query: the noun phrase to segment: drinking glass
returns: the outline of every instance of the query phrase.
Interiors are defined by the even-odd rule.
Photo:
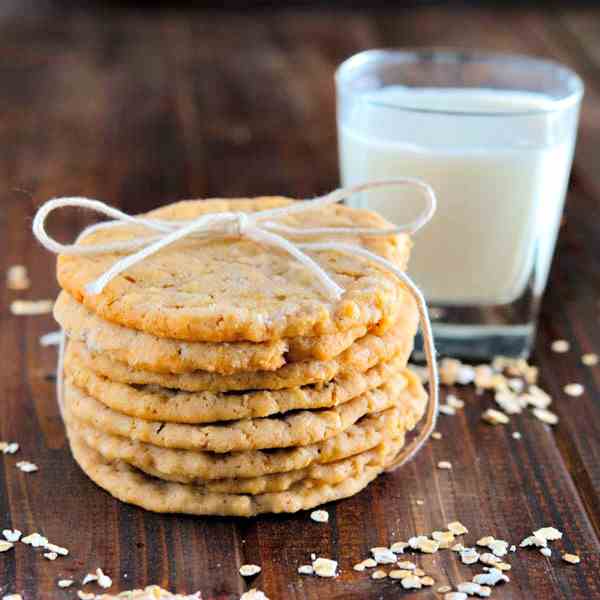
[[[431,222],[416,235],[409,271],[429,302],[438,352],[459,357],[485,359],[498,355],[527,357],[531,349],[539,305],[548,277],[570,173],[583,88],[582,80],[570,69],[554,62],[524,56],[437,49],[373,50],[360,53],[346,60],[336,72],[338,141],[342,185],[349,185],[374,179],[403,176],[418,177],[429,183],[436,192],[439,207]],[[349,204],[378,211],[391,222],[404,223],[415,213],[415,198],[391,188],[363,193],[349,200]]]

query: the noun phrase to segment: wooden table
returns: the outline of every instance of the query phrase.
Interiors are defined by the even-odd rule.
[[[425,598],[437,597],[434,591],[403,592],[397,583],[374,581],[350,568],[374,546],[443,527],[456,518],[470,527],[470,542],[487,533],[516,543],[539,526],[554,525],[566,534],[554,547],[578,552],[583,560],[577,567],[561,562],[558,549],[550,560],[533,551],[512,555],[511,583],[495,590],[494,598],[600,599],[600,368],[583,367],[579,359],[583,352],[600,351],[599,309],[600,195],[600,11],[423,9],[339,12],[327,10],[207,13],[124,10],[94,14],[62,10],[51,3],[26,11],[21,2],[6,2],[0,12],[0,182],[0,240],[2,267],[25,262],[32,272],[33,286],[26,294],[2,290],[0,439],[19,441],[22,450],[1,460],[0,526],[39,532],[71,550],[70,557],[51,562],[24,544],[0,556],[0,593],[21,592],[25,598],[73,598],[75,591],[57,589],[58,577],[80,577],[100,566],[114,578],[114,591],[155,583],[176,591],[202,590],[203,598],[235,599],[249,586],[237,573],[240,563],[259,563],[264,571],[252,582],[273,600]],[[182,197],[233,196],[279,193],[305,198],[332,189],[338,182],[332,76],[336,65],[351,53],[373,46],[440,44],[539,54],[557,59],[575,68],[588,84],[566,214],[543,307],[534,362],[540,366],[542,386],[553,395],[561,423],[553,430],[527,415],[513,417],[511,427],[491,427],[479,421],[482,410],[492,405],[492,397],[459,390],[468,407],[455,417],[440,419],[443,440],[431,442],[418,458],[395,475],[383,477],[358,496],[327,507],[332,517],[328,525],[314,523],[304,514],[244,519],[192,518],[156,515],[119,503],[89,481],[71,459],[56,406],[52,375],[56,350],[40,347],[38,337],[54,328],[51,317],[13,317],[7,307],[14,298],[44,299],[56,295],[53,258],[31,239],[30,222],[37,205],[51,196],[79,194],[100,198],[133,213]],[[442,584],[468,579],[476,571],[459,563],[456,554],[446,551],[416,560]],[[296,567],[308,561],[310,553],[340,559],[342,574],[335,581],[297,576]],[[67,240],[89,222],[85,213],[68,212],[53,220],[53,231]],[[566,397],[561,387],[568,382],[581,382],[587,391],[579,398]],[[563,356],[550,352],[550,342],[565,337],[573,349]],[[30,459],[40,466],[38,473],[22,474],[14,465],[19,459]],[[438,460],[450,460],[455,468],[449,472],[436,469]],[[524,435],[519,442],[510,436],[515,429]]]

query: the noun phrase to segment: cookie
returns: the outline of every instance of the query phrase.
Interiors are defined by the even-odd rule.
[[[81,342],[71,341],[69,345],[70,353],[75,354],[87,368],[104,377],[113,381],[135,385],[155,384],[163,387],[195,392],[205,391],[220,392],[265,389],[276,390],[287,389],[312,384],[326,383],[336,377],[353,370],[363,372],[382,362],[396,357],[407,362],[413,348],[414,330],[405,331],[395,325],[380,336],[370,333],[359,339],[340,355],[328,361],[304,361],[288,364],[274,371],[239,372],[229,375],[200,371],[176,375],[170,374],[160,374],[149,371],[134,369],[119,361],[112,361],[104,354],[91,353]]]
[[[241,516],[248,517],[263,513],[291,513],[350,496],[358,492],[379,475],[397,452],[397,448],[392,448],[390,454],[382,461],[366,464],[358,475],[349,477],[340,483],[332,484],[306,479],[293,484],[284,492],[265,493],[256,495],[206,492],[200,487],[181,483],[167,482],[144,474],[123,461],[109,461],[84,443],[76,432],[72,431],[69,438],[73,456],[84,472],[98,485],[120,500],[158,513],[183,513],[197,515]]]
[[[65,384],[65,407],[79,419],[105,432],[167,448],[205,450],[220,453],[270,448],[279,448],[310,444],[330,438],[347,428],[366,414],[383,410],[397,405],[400,394],[405,385],[405,378],[401,374],[378,388],[367,392],[337,407],[315,411],[295,411],[277,418],[247,419],[207,425],[193,425],[146,420],[128,416],[112,410],[88,395],[67,380]]]
[[[60,285],[75,299],[106,320],[161,337],[192,341],[228,342],[247,341],[258,342],[300,336],[320,336],[349,330],[355,327],[392,324],[400,305],[400,282],[383,268],[366,259],[332,250],[309,252],[314,259],[345,292],[339,300],[333,301],[325,295],[313,273],[286,252],[243,238],[218,238],[206,239],[190,236],[172,244],[128,269],[109,283],[100,294],[89,294],[85,286],[106,272],[125,253],[113,252],[83,256],[59,255],[57,263],[57,275]],[[192,220],[208,213],[228,211],[252,212],[289,205],[291,200],[278,197],[264,197],[252,199],[193,201],[179,202],[147,213],[146,218],[166,220]],[[277,222],[294,227],[369,227],[386,228],[392,226],[377,214],[344,206],[338,204],[282,218]],[[406,267],[411,243],[408,235],[390,235],[381,237],[343,238],[344,242],[360,246],[393,262],[402,270]],[[78,244],[103,244],[155,234],[142,226],[126,224],[88,233]]]
[[[280,390],[261,390],[244,392],[188,392],[152,385],[136,386],[115,382],[102,376],[87,368],[77,355],[67,349],[64,368],[67,380],[90,396],[114,410],[132,417],[178,423],[197,424],[265,417],[294,410],[320,409],[338,406],[371,389],[377,388],[395,376],[407,366],[403,358],[382,362],[365,372],[351,371],[321,386],[306,386]]]
[[[183,373],[203,370],[226,375],[241,371],[275,370],[287,363],[309,360],[330,360],[348,348],[353,342],[367,333],[366,326],[355,327],[343,332],[316,337],[299,337],[261,342],[191,342],[159,337],[133,329],[129,329],[102,319],[62,291],[54,306],[54,316],[69,338],[83,343],[90,352],[103,354],[112,360],[125,363],[131,368],[152,371],[156,373]],[[414,301],[406,292],[406,308],[397,316],[403,319],[407,330],[413,329],[418,317]]]
[[[198,451],[168,449],[106,433],[78,420],[66,411],[67,422],[72,422],[85,443],[110,460],[123,460],[144,471],[158,473],[162,479],[184,478],[190,481],[235,478],[248,478],[303,469],[314,464],[327,464],[371,449],[393,436],[397,430],[415,423],[423,414],[424,401],[418,406],[404,401],[399,407],[364,416],[346,430],[327,440],[312,445],[272,450],[260,450],[222,454]]]

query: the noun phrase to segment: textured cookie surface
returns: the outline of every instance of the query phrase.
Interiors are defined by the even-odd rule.
[[[310,360],[330,360],[348,348],[353,342],[367,333],[367,326],[358,326],[342,332],[315,337],[304,336],[261,342],[189,342],[167,338],[160,338],[151,334],[127,328],[100,318],[63,291],[59,296],[54,306],[54,316],[69,338],[83,343],[90,352],[103,354],[112,360],[127,364],[131,368],[171,374],[183,373],[202,370],[224,374],[230,374],[241,371],[275,370],[287,363]],[[418,317],[413,299],[406,291],[403,295],[397,321],[402,319],[407,330],[412,330]]]
[[[188,481],[254,477],[303,469],[313,464],[324,464],[348,457],[373,448],[387,439],[391,438],[402,425],[399,408],[393,408],[382,412],[365,416],[346,430],[326,441],[306,446],[265,451],[260,450],[222,454],[198,451],[167,449],[102,432],[68,414],[68,420],[85,442],[109,460],[122,460],[144,471],[159,474],[164,479],[184,478]]]
[[[173,244],[132,267],[109,283],[102,293],[94,295],[86,292],[85,286],[97,278],[122,257],[124,253],[107,253],[90,256],[58,256],[57,274],[60,285],[74,298],[102,317],[121,325],[163,337],[194,341],[261,341],[300,336],[318,336],[393,320],[399,303],[399,284],[395,278],[370,261],[334,251],[313,252],[312,256],[346,292],[340,300],[332,301],[325,296],[313,274],[286,253],[245,239],[218,239],[204,240],[190,237]],[[211,212],[235,211],[252,212],[288,205],[290,200],[276,197],[241,200],[184,201],[147,213],[150,218],[169,220],[190,220]],[[296,227],[389,227],[388,223],[376,214],[338,205],[280,219],[281,224]],[[408,259],[410,240],[406,235],[371,238],[344,238],[345,242],[359,245],[388,259],[404,270]],[[108,243],[154,234],[144,227],[129,225],[91,232],[80,244]]]
[[[249,419],[206,425],[194,425],[147,420],[128,416],[113,410],[88,395],[68,381],[65,382],[65,405],[76,418],[87,423],[104,432],[168,448],[207,450],[219,453],[270,448],[279,448],[312,444],[332,437],[348,428],[366,414],[378,412],[397,405],[402,390],[406,384],[405,378],[400,375],[378,388],[367,392],[337,407],[315,411],[296,411],[277,417]]]
[[[370,333],[359,339],[346,350],[334,358],[326,361],[304,361],[287,364],[274,371],[237,372],[229,375],[200,371],[176,375],[131,368],[125,363],[112,360],[102,353],[92,353],[80,342],[71,341],[69,344],[70,352],[78,357],[85,366],[100,375],[113,381],[135,385],[155,384],[162,387],[190,391],[230,392],[235,391],[264,389],[277,390],[327,382],[345,373],[352,371],[364,372],[379,363],[396,357],[407,362],[412,351],[415,329],[406,331],[399,325],[394,325],[391,329],[380,335]]]
[[[202,487],[174,482],[166,482],[142,473],[123,461],[109,461],[84,443],[76,432],[70,432],[70,442],[73,456],[85,473],[98,485],[120,500],[155,512],[168,513],[184,513],[197,515],[250,516],[267,512],[277,513],[294,512],[353,495],[362,489],[383,471],[400,449],[401,443],[396,447],[390,444],[389,453],[382,459],[375,459],[363,467],[359,474],[344,479],[341,483],[333,484],[305,479],[292,485],[284,492],[263,493],[258,495],[206,492]]]
[[[400,393],[397,406],[378,413],[368,414],[332,438],[311,445],[265,451],[259,450],[221,454],[207,452],[164,448],[104,432],[75,417],[66,406],[65,416],[68,422],[81,436],[85,442],[109,460],[123,460],[145,471],[158,474],[165,479],[183,478],[188,481],[234,478],[248,478],[303,469],[314,464],[326,464],[367,451],[396,436],[399,432],[412,430],[424,414],[427,401],[427,396],[420,381],[412,372],[407,370],[404,374],[409,385]]]
[[[65,363],[65,373],[67,380],[90,396],[114,410],[133,417],[170,422],[191,424],[265,417],[294,410],[320,409],[338,406],[367,391],[378,387],[399,374],[407,366],[403,357],[381,362],[365,372],[351,371],[321,386],[305,386],[279,390],[260,390],[244,392],[186,392],[154,385],[136,386],[115,382],[88,369],[76,354],[67,349]]]

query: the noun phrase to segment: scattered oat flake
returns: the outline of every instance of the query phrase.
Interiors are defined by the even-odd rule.
[[[20,541],[25,544],[30,545],[35,548],[40,547],[45,547],[48,543],[48,539],[36,532],[31,534],[20,539]]]
[[[440,413],[448,416],[452,416],[456,414],[456,409],[447,404],[440,404],[439,407],[439,411]]]
[[[19,444],[15,442],[0,442],[0,450],[5,454],[15,454],[19,449]]]
[[[63,588],[67,588],[73,585],[74,581],[70,579],[59,579],[57,583],[58,587]]]
[[[399,541],[398,542],[394,542],[390,547],[390,548],[394,553],[399,554],[403,554],[409,545],[407,542]]]
[[[27,290],[30,286],[30,280],[28,276],[27,269],[24,265],[12,265],[7,272],[7,288],[11,290],[18,291]]]
[[[373,557],[375,561],[379,564],[392,564],[396,562],[397,558],[394,552],[390,548],[384,547],[375,547],[370,550]]]
[[[378,580],[386,578],[387,576],[386,572],[382,570],[376,570],[371,574],[371,578],[375,580]]]
[[[415,500],[416,504],[420,506],[424,505],[424,501],[422,500]]]
[[[587,353],[581,356],[581,363],[587,366],[596,366],[600,361],[598,354],[594,353]]]
[[[2,599],[3,600],[23,600],[22,595],[17,593],[15,594],[8,594],[3,596]]]
[[[491,594],[491,588],[484,586],[482,586],[474,582],[464,582],[457,585],[457,589],[459,592],[463,592],[469,595],[476,595],[482,597],[489,597]]]
[[[480,562],[486,565],[491,566],[496,566],[496,564],[501,562],[501,559],[494,554],[490,553],[484,553],[479,557]]]
[[[512,438],[518,440],[522,439],[522,435],[520,432],[516,431],[512,433]]]
[[[50,543],[49,543],[44,547],[48,550],[62,556],[66,556],[69,554],[69,550],[66,548]]]
[[[553,541],[560,540],[563,536],[562,532],[557,529],[553,527],[543,527],[533,532],[533,536],[544,539],[548,541]]]
[[[313,565],[302,565],[297,568],[299,574],[306,575],[312,575],[314,574],[314,570],[312,566]],[[360,569],[356,569],[356,564],[355,566],[355,570],[362,570]]]
[[[490,586],[494,586],[499,583],[511,581],[504,573],[498,569],[494,568],[490,568],[488,572],[486,573],[479,574],[473,577],[473,582],[481,585]]]
[[[269,600],[267,596],[260,590],[253,588],[246,592],[240,596],[240,600]]]
[[[439,461],[437,465],[439,469],[446,470],[451,470],[452,468],[452,464],[448,461]]]
[[[422,586],[420,578],[415,575],[410,575],[400,580],[401,584],[404,589],[420,589]]]
[[[5,529],[2,532],[3,536],[10,542],[15,542],[19,541],[22,535],[22,532],[16,529],[15,530]]]
[[[490,548],[495,555],[501,557],[507,555],[509,545],[507,541],[495,539],[488,544],[488,548]]]
[[[3,540],[0,540],[0,552],[5,552],[13,548],[14,544],[11,542]]]
[[[96,570],[97,582],[100,587],[107,589],[112,586],[112,579],[107,575],[103,572],[101,568],[97,568]]]
[[[541,554],[547,557],[550,557],[552,553],[551,549],[547,547],[543,547],[539,549],[539,550]]]
[[[442,439],[442,437],[443,437],[441,433],[437,431],[434,431],[431,435],[432,438],[438,440]]]
[[[447,527],[450,532],[456,536],[462,535],[468,533],[468,529],[459,521],[455,521],[447,524]]]
[[[261,572],[261,567],[257,565],[251,564],[245,564],[239,567],[239,571],[240,575],[244,577],[248,577],[256,575]]]
[[[53,561],[57,559],[58,555],[56,552],[47,552],[42,555],[47,559]]]
[[[78,597],[81,600],[95,600],[96,597],[95,594],[86,592],[79,590],[77,593]]]
[[[567,353],[570,349],[570,343],[566,340],[562,339],[558,339],[552,342],[551,347],[552,351],[556,353]]]
[[[10,306],[11,314],[19,316],[30,316],[48,314],[52,312],[54,302],[48,298],[43,300],[38,300],[34,301],[28,300],[14,300]]]
[[[329,578],[337,576],[337,568],[338,564],[335,560],[324,558],[318,557],[312,564],[315,574],[321,577],[325,577]]]
[[[581,560],[579,556],[575,554],[567,553],[566,553],[562,555],[563,562],[564,561],[571,564],[578,564]]]
[[[449,547],[452,542],[453,542],[455,538],[454,534],[450,531],[435,531],[430,535],[435,541],[439,543],[439,547],[444,549]]]
[[[16,463],[16,467],[23,472],[28,473],[34,472],[39,470],[39,468],[36,464],[23,460],[25,461],[20,461]]]
[[[327,511],[323,510],[316,510],[312,512],[311,511],[310,517],[313,521],[321,523],[325,523],[329,521],[329,514]]]
[[[549,425],[556,425],[559,421],[558,416],[554,413],[548,410],[541,408],[534,408],[532,412],[537,419]]]
[[[428,576],[425,576],[420,578],[421,585],[426,587],[430,587],[434,585],[435,581],[432,577]]]
[[[449,592],[444,595],[444,600],[467,600],[467,594],[463,592]]]
[[[447,586],[442,586],[438,587],[436,591],[439,593],[444,593],[449,592],[453,589],[451,587],[446,585]]]
[[[464,408],[465,404],[465,402],[456,396],[452,394],[448,394],[446,398],[446,403],[451,407],[455,409],[460,409]]]
[[[409,576],[414,575],[413,571],[404,569],[394,569],[389,572],[389,577],[392,579],[396,580],[400,580]]]
[[[570,383],[564,386],[563,391],[568,395],[573,397],[577,397],[581,396],[584,392],[584,388],[581,384],[577,383]]]
[[[424,571],[422,569],[418,568],[416,568],[413,573],[415,575],[419,577],[422,577],[426,575]]]
[[[82,581],[82,585],[84,585],[97,581],[98,577],[94,574],[90,573],[86,574]]]
[[[473,564],[479,561],[480,555],[474,548],[463,548],[460,552],[461,561],[465,564]]]
[[[489,407],[481,416],[482,420],[492,425],[505,424],[509,423],[510,419],[506,414],[500,411],[490,408]]]
[[[409,561],[401,561],[397,563],[397,564],[400,569],[410,571],[414,571],[416,568],[416,566],[413,562]]]

